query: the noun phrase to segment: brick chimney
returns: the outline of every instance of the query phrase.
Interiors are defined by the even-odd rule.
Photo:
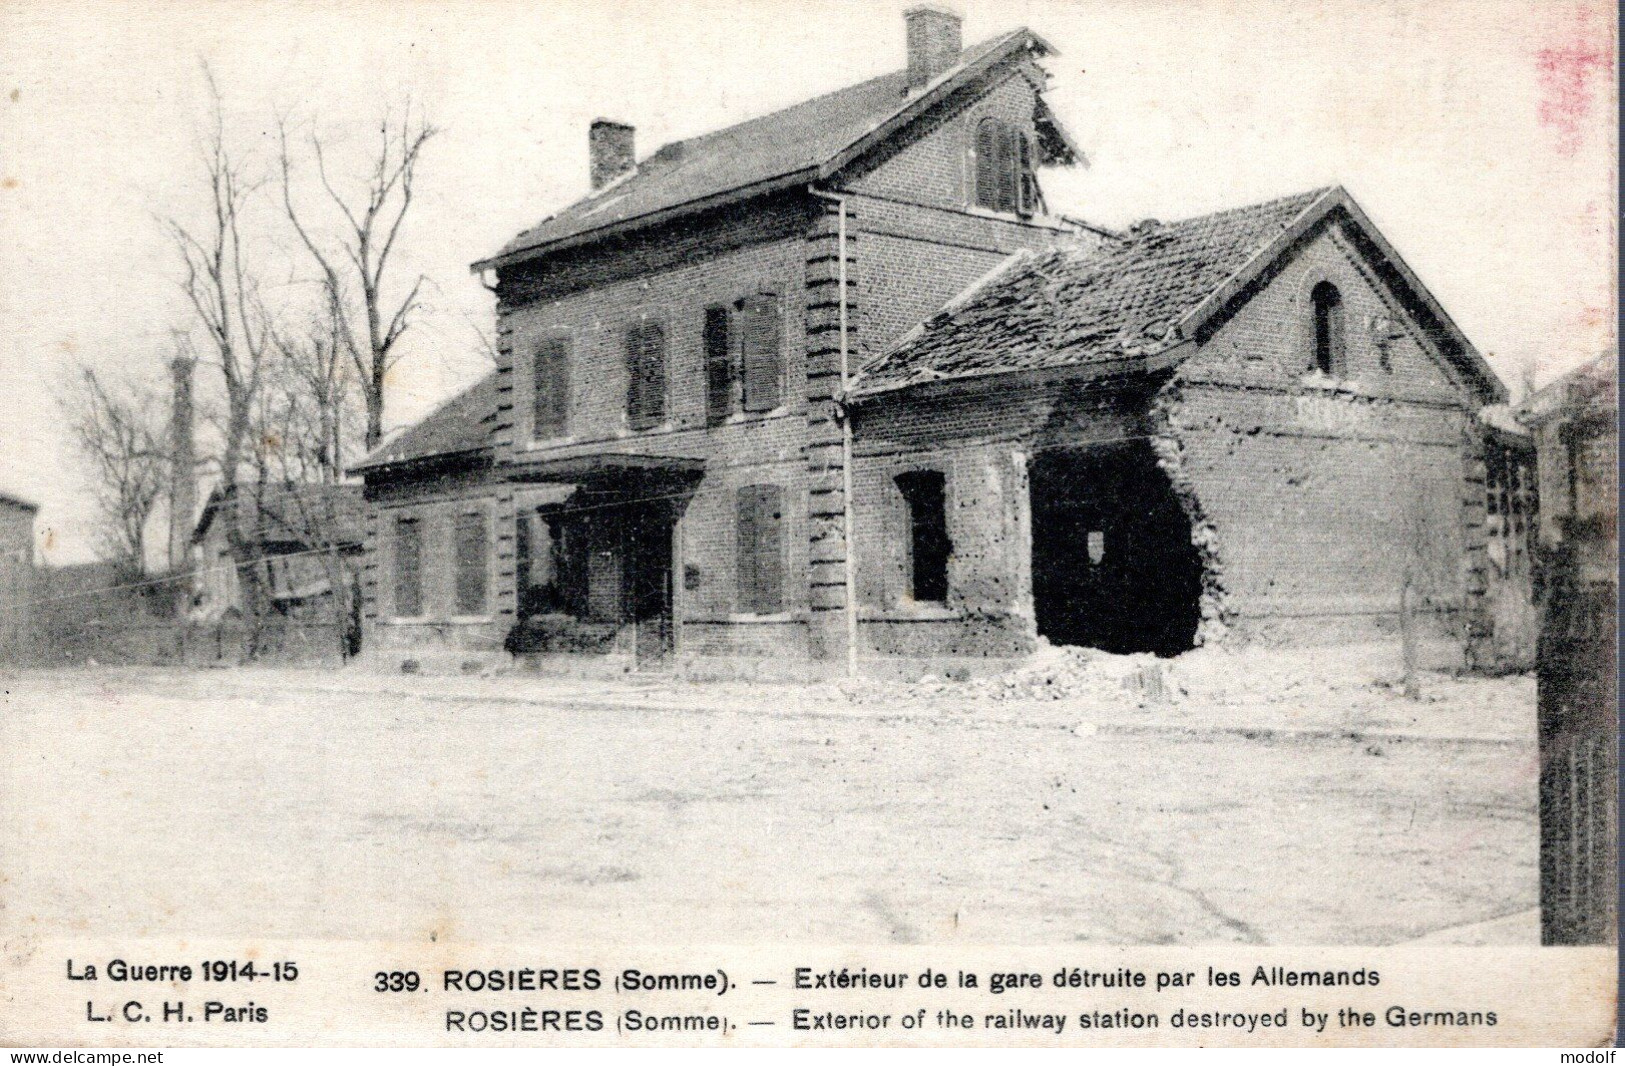
[[[904,14],[906,30],[908,87],[910,92],[917,92],[934,79],[957,64],[962,48],[961,17],[947,8],[929,4],[920,4],[906,10]]]
[[[592,122],[589,132],[589,151],[591,188],[596,190],[632,170],[635,164],[634,139],[634,127],[605,119],[597,119]]]
[[[189,549],[196,509],[197,490],[195,464],[193,378],[194,360],[180,355],[171,362],[172,384],[172,402],[170,428],[170,488],[168,566],[173,575],[188,571]],[[189,596],[178,596],[179,611],[184,615],[189,607]]]

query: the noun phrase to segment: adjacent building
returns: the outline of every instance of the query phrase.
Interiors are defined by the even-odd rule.
[[[36,595],[37,579],[34,555],[35,532],[34,525],[39,509],[37,504],[13,494],[0,492],[0,656],[16,655],[22,652],[32,630],[32,602]]]
[[[1362,639],[1394,631],[1401,588],[1408,583],[1434,631],[1469,645],[1486,631],[1485,407],[1506,397],[1484,360],[1349,194],[1334,186],[1180,222],[1144,222],[1121,234],[1078,220],[1046,199],[1043,174],[1083,158],[1045,97],[1052,46],[1024,28],[963,48],[958,18],[932,6],[909,9],[903,70],[639,157],[631,126],[600,120],[589,130],[592,192],[475,265],[497,292],[499,359],[495,372],[359,463],[368,503],[363,587],[369,648],[405,658],[431,648],[518,651],[627,665],[704,658],[758,671],[918,670],[1007,663],[1042,641],[1167,654],[1217,639],[1286,642]]]
[[[1551,944],[1610,943],[1617,939],[1618,866],[1617,861],[1618,706],[1617,673],[1618,564],[1617,537],[1618,435],[1617,354],[1610,351],[1536,392],[1517,411],[1535,437],[1543,499],[1540,532],[1543,615],[1537,660],[1540,757],[1541,890],[1543,943]]]

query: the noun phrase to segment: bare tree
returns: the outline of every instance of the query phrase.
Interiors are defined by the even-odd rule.
[[[322,307],[312,312],[298,330],[272,328],[274,390],[277,401],[265,414],[274,423],[281,448],[278,460],[284,474],[294,481],[332,484],[342,479],[347,465],[360,451],[365,413],[361,408],[356,372],[349,359],[343,335],[342,296],[333,294],[324,284]]]
[[[192,314],[198,366],[216,373],[225,404],[219,420],[219,488],[226,500],[238,500],[246,471],[251,474],[256,452],[255,414],[270,338],[269,317],[262,303],[259,282],[250,266],[244,231],[251,200],[260,184],[243,157],[233,153],[227,142],[221,97],[211,70],[205,65],[202,71],[209,94],[210,111],[200,154],[200,175],[205,208],[202,221],[190,225],[172,217],[164,223],[181,262],[180,287]],[[256,618],[263,607],[263,588],[257,560],[257,546],[244,524],[245,508],[233,506],[225,534],[242,589],[245,612]]]
[[[146,526],[164,491],[169,461],[161,419],[167,408],[156,387],[126,377],[108,378],[81,364],[67,380],[58,397],[68,429],[92,470],[92,490],[102,522],[97,532],[101,553],[134,574],[140,571],[144,557]]]
[[[359,194],[347,197],[335,187],[329,175],[322,137],[313,132],[309,139],[316,174],[332,210],[339,218],[337,238],[325,241],[297,206],[293,188],[294,167],[286,122],[279,124],[282,201],[289,222],[320,272],[322,283],[338,314],[339,336],[357,371],[366,415],[364,447],[373,449],[383,437],[386,376],[399,357],[395,346],[409,326],[425,278],[420,275],[397,301],[386,295],[386,278],[402,227],[413,201],[415,177],[423,148],[438,131],[407,102],[398,117],[387,113],[380,122],[372,165]]]
[[[346,464],[359,447],[360,412],[352,367],[344,354],[332,301],[325,301],[325,307],[311,315],[300,331],[272,330],[274,352],[258,407],[259,440],[255,503],[261,525],[279,532],[277,539],[300,547],[275,560],[293,600],[309,604],[312,599],[323,608],[317,618],[326,624],[340,657],[350,654],[357,640],[359,575],[348,554],[348,530],[354,525],[345,488],[339,484]]]

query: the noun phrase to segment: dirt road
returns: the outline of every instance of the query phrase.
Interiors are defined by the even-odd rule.
[[[0,920],[8,933],[485,938],[617,941],[872,941],[1392,943],[1478,922],[1506,940],[1535,935],[1520,916],[1537,904],[1534,739],[1499,742],[1186,731],[1085,731],[1009,714],[828,715],[828,704],[778,699],[778,714],[738,708],[697,688],[684,706],[537,705],[425,684],[425,695],[389,694],[410,679],[356,680],[348,692],[322,688],[324,675],[285,671],[203,673],[82,670],[0,674],[0,813],[10,847],[0,860],[8,878]]]

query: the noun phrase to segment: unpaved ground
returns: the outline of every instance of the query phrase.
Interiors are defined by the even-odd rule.
[[[403,937],[681,941],[875,941],[1387,943],[1417,938],[1532,939],[1537,890],[1532,683],[1429,678],[1430,704],[1410,704],[1367,676],[1344,689],[1320,679],[1268,709],[1247,686],[1195,664],[1164,705],[1076,697],[1039,704],[967,697],[970,690],[558,682],[532,678],[408,678],[293,671],[87,671],[0,673],[0,932],[38,934]]]

